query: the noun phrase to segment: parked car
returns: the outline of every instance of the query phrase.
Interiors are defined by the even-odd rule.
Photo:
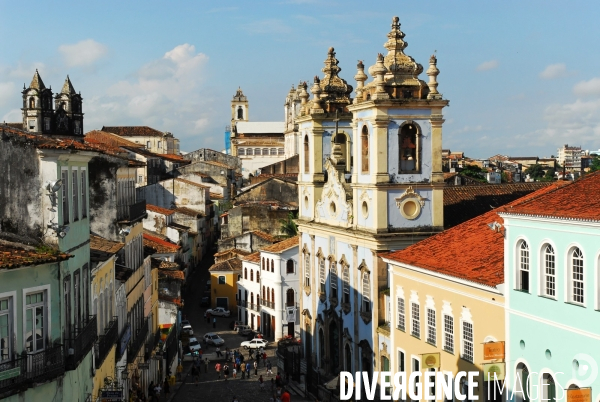
[[[236,321],[232,321],[229,326],[230,328],[231,329],[237,332],[237,327],[241,325],[244,325],[242,321],[234,320]]]
[[[224,340],[221,338],[215,333],[208,333],[204,335],[204,339],[207,344],[211,344],[215,346],[219,346],[224,344]]]
[[[206,314],[210,314],[212,316],[230,317],[230,311],[222,307],[217,307],[214,309],[208,309],[206,312]]]
[[[189,321],[187,320],[182,320],[181,323],[182,332],[191,336],[192,335],[194,334],[193,329]]]
[[[245,349],[257,349],[264,348],[267,346],[268,342],[264,339],[255,338],[250,341],[245,341],[241,343],[240,347],[244,348]]]
[[[198,351],[201,350],[201,346],[197,339],[198,338],[193,337],[189,339],[189,343],[188,345],[189,347],[191,352],[193,353]]]
[[[235,331],[239,333],[241,335],[245,336],[253,332],[252,328],[250,326],[244,325],[238,325],[235,329]]]

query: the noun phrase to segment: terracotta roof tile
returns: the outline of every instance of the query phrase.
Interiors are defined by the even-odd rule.
[[[224,163],[216,161],[199,161],[207,164],[224,168],[228,169],[232,169],[233,167]]]
[[[174,154],[153,154],[160,158],[171,161],[172,162],[176,162],[181,164],[186,165],[191,163],[191,161],[184,159],[183,156]]]
[[[57,250],[37,250],[31,247],[7,242],[0,242],[0,269],[11,269],[26,266],[38,265],[63,261],[67,260],[73,256],[68,254],[62,253]]]
[[[175,213],[177,211],[173,210],[164,208],[150,204],[146,204],[146,210],[150,211],[164,215],[169,216]]]
[[[183,272],[184,271],[177,270],[159,269],[159,278],[169,278],[179,280],[185,280],[185,276]]]
[[[244,256],[247,256],[252,253],[246,251],[234,248],[230,248],[230,249],[225,250],[214,254],[214,257],[220,257],[228,254],[232,254]]]
[[[212,272],[218,271],[216,272],[229,271],[234,272],[242,270],[242,261],[237,258],[232,258],[225,261],[212,265],[208,270]]]
[[[380,256],[394,261],[432,271],[492,287],[504,283],[504,235],[500,232],[491,230],[488,224],[494,222],[503,223],[503,219],[496,213],[501,209],[495,209],[458,225],[439,234],[432,236],[405,249],[381,254]],[[517,205],[552,190],[547,186],[515,201],[508,205]]]
[[[154,268],[166,269],[175,270],[179,270],[180,266],[180,264],[176,262],[166,261],[156,258],[151,258],[151,267]]]
[[[154,236],[144,233],[143,236],[144,245],[147,245],[155,249],[159,253],[171,253],[178,252],[176,251],[182,247],[166,241]]]
[[[124,147],[143,148],[145,147],[141,144],[130,141],[118,135],[108,132],[97,130],[93,130],[85,134],[85,140],[91,139],[95,140],[95,141],[116,147]]]
[[[125,244],[120,242],[116,242],[94,235],[90,235],[90,249],[94,251],[99,251],[110,254],[115,254],[124,247]]]
[[[266,233],[259,230],[254,230],[256,231],[250,232],[252,233],[256,236],[272,243],[274,243],[278,241],[278,239],[271,235]]]
[[[243,260],[256,263],[260,263],[260,251],[257,251],[257,252],[250,254],[242,258]]]
[[[295,236],[288,239],[279,242],[264,248],[260,251],[275,253],[280,253],[286,250],[290,249],[294,247],[298,247],[299,243],[299,236]]]
[[[598,221],[600,220],[600,172],[595,172],[585,176],[574,182],[569,182],[559,181],[550,189],[545,193],[531,198],[526,202],[521,203],[518,205],[508,206],[501,208],[501,212],[534,216],[553,217]]]
[[[25,143],[30,144],[39,149],[53,149],[76,150],[103,153],[107,152],[100,147],[92,144],[87,144],[83,142],[83,137],[79,137],[70,139],[52,137],[51,135],[44,135],[34,134],[15,128],[9,126],[5,124],[0,124],[2,136],[7,136],[17,141],[21,141]]]
[[[115,134],[121,136],[127,136],[125,137],[134,136],[148,136],[163,137],[164,133],[162,132],[147,126],[103,126],[101,130],[107,132]]]
[[[478,185],[452,186],[444,187],[444,225],[446,229],[450,228],[493,209],[506,204],[537,190],[549,186],[552,182],[532,182],[530,183],[513,183],[493,185],[488,184]]]

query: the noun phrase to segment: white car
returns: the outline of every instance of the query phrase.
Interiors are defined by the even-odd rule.
[[[193,337],[189,339],[189,347],[191,352],[196,352],[200,350],[201,350],[201,346],[197,339],[194,337]]]
[[[224,344],[224,340],[221,338],[215,333],[209,333],[205,334],[204,339],[207,344],[211,344],[215,346],[219,346]]]
[[[217,307],[214,309],[208,309],[206,312],[206,314],[210,314],[212,316],[230,317],[230,311],[222,307]]]
[[[241,343],[240,347],[242,347],[246,349],[256,349],[265,348],[269,342],[264,339],[260,338],[256,338],[250,341],[245,341]]]
[[[191,336],[192,335],[194,334],[193,329],[189,321],[187,320],[182,320],[181,323],[182,332],[187,334]]]

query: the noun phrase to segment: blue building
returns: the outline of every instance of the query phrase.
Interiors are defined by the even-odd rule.
[[[512,400],[576,400],[596,402],[600,400],[600,286],[599,282],[600,232],[600,173],[593,173],[571,184],[560,182],[548,188],[545,193],[513,207],[505,207],[499,213],[504,220],[505,239],[506,361],[506,380]]]

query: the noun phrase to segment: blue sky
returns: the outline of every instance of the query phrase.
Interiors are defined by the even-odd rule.
[[[445,113],[443,146],[476,157],[488,157],[497,153],[519,156],[550,156],[564,142],[590,149],[600,149],[600,54],[598,50],[600,2],[500,1],[429,1],[425,2],[383,1],[379,2],[295,0],[284,1],[82,1],[0,1],[0,119],[7,121],[20,121],[21,90],[38,68],[46,85],[59,90],[67,73],[84,98],[85,130],[99,129],[103,125],[146,125],[173,133],[182,140],[182,150],[223,147],[223,132],[230,119],[229,102],[239,85],[250,99],[250,121],[283,121],[283,103],[290,86],[319,74],[329,46],[335,47],[342,77],[355,87],[356,60],[362,59],[367,67],[374,64],[378,52],[382,52],[393,15],[398,15],[409,46],[406,51],[427,69],[429,55],[437,49],[440,91],[451,102]]]

